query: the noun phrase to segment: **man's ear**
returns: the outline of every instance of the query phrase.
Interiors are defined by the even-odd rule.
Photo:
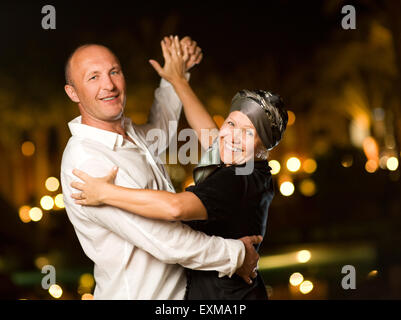
[[[73,102],[77,103],[81,102],[80,101],[77,94],[75,89],[72,85],[66,84],[64,87],[66,93]]]

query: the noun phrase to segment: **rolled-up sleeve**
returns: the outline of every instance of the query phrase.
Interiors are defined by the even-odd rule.
[[[242,264],[245,256],[245,248],[241,240],[227,239],[213,236],[211,237],[201,232],[194,231],[189,227],[178,222],[172,222],[149,219],[109,206],[79,206],[71,201],[70,205],[78,206],[81,211],[93,222],[116,234],[138,248],[146,251],[164,263],[179,264],[189,269],[202,270],[216,270],[222,275],[232,276]],[[98,159],[92,158],[86,160],[77,167],[95,177],[105,176],[111,169],[113,165]],[[69,197],[72,192],[76,192],[70,187],[70,183],[78,178],[66,171],[66,185],[65,196]],[[116,184],[127,187],[135,187],[124,180],[124,171],[120,170],[116,179]]]

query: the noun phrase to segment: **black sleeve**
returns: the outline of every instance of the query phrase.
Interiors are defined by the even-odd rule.
[[[245,193],[247,180],[245,175],[236,175],[234,168],[222,168],[197,185],[186,188],[186,191],[192,192],[201,200],[207,211],[209,221],[225,219],[229,217],[236,210],[240,207]]]

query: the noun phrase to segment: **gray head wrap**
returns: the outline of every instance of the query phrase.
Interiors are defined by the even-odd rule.
[[[253,124],[265,147],[269,150],[276,146],[280,141],[285,130],[288,120],[288,116],[287,112],[284,108],[283,102],[279,96],[266,91],[258,90],[242,90],[236,94],[232,100],[230,112],[239,111],[246,115]]]
[[[265,147],[270,150],[279,143],[286,128],[288,120],[288,115],[279,96],[262,90],[251,91],[247,90],[242,90],[235,95],[232,101],[230,112],[235,111],[239,111],[248,116],[248,117],[253,124]],[[196,184],[202,182],[222,164],[220,157],[218,138],[213,143],[201,158],[200,162],[193,172],[194,180]]]

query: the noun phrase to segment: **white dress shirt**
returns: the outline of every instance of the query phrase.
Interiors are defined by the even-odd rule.
[[[94,263],[94,275],[96,283],[94,294],[95,299],[183,299],[186,285],[186,278],[183,266],[192,269],[218,271],[220,276],[225,275],[231,276],[242,263],[245,255],[245,249],[242,241],[208,236],[203,233],[195,231],[182,223],[149,219],[109,206],[82,206],[75,204],[70,195],[77,191],[70,186],[71,182],[79,179],[72,174],[72,169],[77,168],[97,177],[104,176],[115,166],[120,167],[114,183],[124,187],[174,191],[171,182],[163,165],[157,161],[157,157],[148,151],[149,143],[145,139],[147,131],[153,128],[161,128],[167,133],[169,121],[178,120],[181,110],[181,103],[170,84],[162,79],[160,86],[155,92],[155,100],[150,111],[149,122],[145,125],[134,125],[128,118],[124,119],[126,132],[135,143],[125,139],[119,134],[82,124],[80,116],[68,123],[72,135],[64,151],[61,167],[61,180],[67,214],[74,228],[84,252]],[[161,151],[167,148],[167,142],[159,147]]]

